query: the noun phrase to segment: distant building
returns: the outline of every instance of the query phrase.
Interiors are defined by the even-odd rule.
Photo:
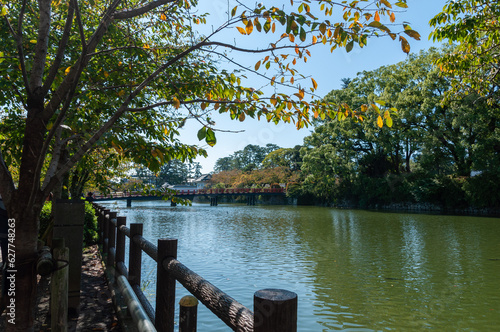
[[[203,175],[193,180],[192,183],[195,184],[197,189],[202,189],[206,187],[206,186],[210,181],[212,177],[212,175],[210,174],[203,174]]]

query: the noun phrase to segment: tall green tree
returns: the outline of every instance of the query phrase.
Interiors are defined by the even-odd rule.
[[[429,23],[435,28],[431,34],[432,39],[439,41],[447,41],[457,45],[455,50],[443,56],[437,63],[445,74],[453,78],[453,93],[474,93],[479,97],[486,98],[489,104],[499,108],[500,69],[499,65],[500,47],[500,5],[498,1],[482,0],[448,0],[442,12],[438,13]]]
[[[14,121],[18,146],[12,148],[9,142],[2,146],[0,158],[0,190],[10,217],[16,220],[16,249],[17,265],[16,324],[8,324],[8,330],[32,331],[36,289],[35,263],[37,254],[38,217],[45,199],[71,169],[100,141],[109,140],[120,150],[126,150],[124,142],[138,150],[138,158],[149,159],[149,166],[155,170],[166,160],[197,154],[191,147],[184,147],[177,142],[175,130],[189,117],[197,118],[203,124],[197,136],[212,146],[216,141],[210,111],[226,113],[233,119],[243,120],[248,116],[275,122],[293,122],[300,128],[308,124],[313,116],[337,116],[338,107],[319,100],[310,100],[306,95],[318,87],[315,81],[301,79],[293,64],[309,59],[313,45],[326,45],[333,50],[344,46],[349,52],[355,44],[366,46],[369,36],[387,34],[396,39],[398,35],[380,22],[383,14],[395,21],[394,7],[406,7],[406,1],[400,0],[393,5],[386,0],[372,1],[365,0],[348,3],[299,1],[285,7],[280,3],[249,5],[237,2],[221,24],[203,34],[195,27],[207,23],[207,15],[199,13],[197,0],[108,1],[68,0],[12,1],[1,0],[0,100],[4,121]],[[262,75],[276,90],[267,95],[261,90],[244,84],[240,70],[245,69],[248,74]],[[249,47],[245,38],[257,34],[275,35],[268,44]],[[399,37],[405,52],[409,51],[407,36],[418,37],[415,31],[405,27]],[[238,53],[263,55],[255,64],[241,63]],[[165,154],[150,133],[159,134],[171,143]],[[238,70],[221,69],[216,63],[228,60],[238,66]],[[6,161],[13,152],[20,153],[16,164],[7,165]],[[295,87],[294,93],[277,90],[286,83]],[[343,13],[339,22],[331,22],[330,15]],[[231,31],[241,36],[235,44],[230,36]],[[16,180],[8,167],[13,167],[18,176]],[[70,154],[67,159],[62,158],[64,150]]]
[[[406,61],[360,74],[341,89],[330,92],[326,97],[338,103],[344,102],[354,107],[377,102],[376,98],[383,98],[378,102],[397,110],[397,116],[393,117],[392,128],[378,126],[378,116],[375,112],[360,123],[327,119],[316,127],[312,135],[305,139],[305,147],[302,151],[304,182],[305,189],[328,201],[346,194],[341,188],[358,188],[361,196],[369,197],[371,192],[383,192],[397,189],[393,184],[396,178],[406,179],[405,175],[415,171],[422,173],[432,182],[432,178],[447,175],[458,177],[470,177],[472,170],[497,173],[499,159],[494,147],[499,144],[497,125],[500,117],[497,112],[475,94],[443,103],[444,96],[451,88],[450,79],[441,75],[440,69],[433,63],[449,50],[432,49],[416,55],[410,55]],[[382,190],[368,190],[370,182],[375,189]],[[402,198],[392,194],[393,199]]]

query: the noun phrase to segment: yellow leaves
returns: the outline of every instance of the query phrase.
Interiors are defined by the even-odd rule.
[[[381,116],[379,115],[377,118],[377,126],[380,128],[384,127],[383,126],[383,120]]]
[[[257,71],[260,67],[261,63],[260,59],[255,65],[255,70]]]
[[[242,112],[239,116],[238,118],[240,122],[243,122],[245,120],[246,116],[244,112]]]
[[[384,4],[386,7],[391,8],[392,8],[392,5],[386,0],[380,0],[380,2]]]
[[[176,109],[179,109],[180,107],[180,100],[175,97],[173,97],[173,104]]]
[[[143,49],[150,49],[150,46],[148,44],[144,44],[143,47]]]
[[[0,16],[2,16],[2,17],[6,15],[7,15],[8,11],[6,7],[2,6],[2,8],[0,12]]]
[[[396,19],[395,17],[395,13],[393,11],[390,15],[390,22],[393,23],[394,23]]]
[[[103,73],[106,79],[109,75],[110,74],[106,71],[103,71],[105,72]]]
[[[295,40],[295,37],[291,32],[288,36],[288,37],[291,43],[292,41],[292,44]]]
[[[315,78],[311,78],[311,79],[313,86],[314,90],[316,90],[318,86],[317,82],[313,79]]]
[[[125,95],[125,91],[124,90],[120,90],[118,93],[118,96],[121,97],[124,95]]]
[[[161,13],[160,18],[162,21],[166,21],[167,17],[166,17],[165,13]]]
[[[247,34],[250,35],[252,33],[253,29],[253,24],[251,20],[249,20],[247,24],[245,29]]]
[[[71,66],[70,66],[68,67],[67,67],[65,71],[65,75],[68,75],[71,69]]]
[[[312,38],[312,43],[315,44],[317,43],[317,38],[318,37],[314,36]]]
[[[123,155],[123,148],[119,145],[114,142],[116,141],[112,141],[111,143],[113,148],[114,148],[117,153],[121,155],[122,153]]]
[[[276,106],[277,102],[277,100],[274,94],[270,99],[270,103],[274,106]]]
[[[399,39],[401,43],[401,47],[404,53],[405,52],[407,55],[410,51],[410,46],[408,42],[404,37],[400,36]]]
[[[409,36],[417,40],[420,40],[420,35],[417,31],[413,30],[407,26],[405,26],[405,28],[404,32]]]
[[[380,22],[380,16],[378,11],[376,11],[375,14],[374,19],[376,22]]]
[[[207,103],[203,102],[201,104],[201,109],[204,110],[206,109],[207,105]]]
[[[254,28],[254,26],[251,20],[244,19],[243,22],[245,24],[245,28],[240,27],[236,27],[239,32],[244,35],[250,35],[252,32]]]
[[[247,33],[245,29],[240,27],[236,27],[239,32],[244,35],[247,35]]]

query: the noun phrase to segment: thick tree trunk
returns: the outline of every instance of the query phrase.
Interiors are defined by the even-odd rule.
[[[11,227],[14,231],[15,237],[13,243],[9,248],[9,262],[7,273],[8,282],[6,284],[8,296],[7,319],[7,331],[33,331],[34,319],[34,312],[36,301],[36,270],[37,248],[38,222],[39,208],[27,210],[25,200],[14,197],[11,205],[9,217],[12,222]]]
[[[11,321],[7,325],[7,331],[33,331],[35,306],[36,302],[36,275],[37,241],[39,225],[38,220],[45,198],[40,188],[40,171],[37,167],[46,132],[46,124],[41,115],[43,108],[43,96],[28,98],[28,114],[26,122],[18,188],[13,192],[7,208],[9,217],[13,220],[14,231],[10,232],[16,236],[10,252],[16,256],[10,256],[15,262],[8,269],[15,272],[10,273],[13,281],[8,281],[9,304],[13,304],[8,310],[8,314],[14,310]]]

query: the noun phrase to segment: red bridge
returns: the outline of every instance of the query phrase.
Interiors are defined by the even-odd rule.
[[[125,200],[127,200],[127,206],[130,207],[132,200],[160,200],[166,197],[171,197],[171,204],[175,206],[175,198],[178,197],[184,199],[193,200],[195,196],[208,196],[211,200],[211,205],[215,206],[217,205],[219,196],[247,196],[247,205],[255,205],[256,197],[261,195],[270,196],[272,195],[285,196],[287,191],[283,188],[228,188],[226,189],[188,189],[167,191],[163,194],[158,193],[152,194],[144,194],[136,192],[123,192],[104,195],[98,195],[94,196],[94,201]]]

